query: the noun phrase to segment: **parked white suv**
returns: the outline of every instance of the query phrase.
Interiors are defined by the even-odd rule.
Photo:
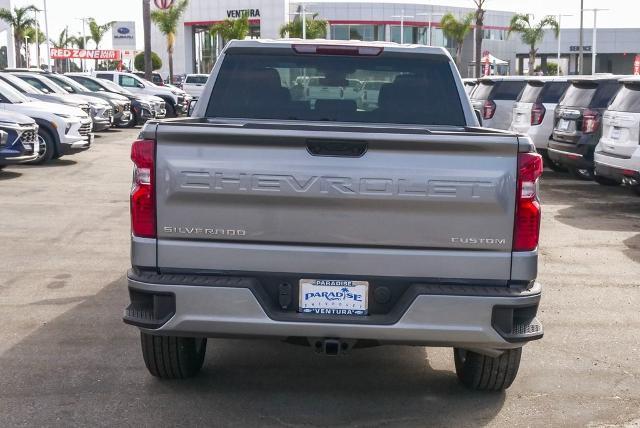
[[[622,183],[632,186],[638,195],[640,192],[640,77],[630,77],[619,80],[623,85],[603,116],[603,134],[595,150],[595,172],[597,181],[602,184],[618,184]]]
[[[178,91],[165,86],[158,86],[137,76],[133,73],[110,71],[95,71],[91,74],[98,78],[113,82],[135,94],[150,95],[156,96],[161,98],[166,102],[167,114],[168,117],[175,117],[179,114],[186,113],[188,108],[184,95]]]
[[[570,84],[567,77],[538,77],[528,80],[513,109],[513,116],[510,130],[527,135],[532,139],[538,152],[544,156],[547,164],[554,170],[562,169],[561,166],[550,161],[547,155],[547,148],[554,129],[554,111],[559,101],[566,91]]]
[[[185,80],[182,86],[182,88],[184,91],[195,99],[199,98],[201,94],[209,76],[208,74],[187,74]]]
[[[0,108],[4,110],[23,114],[34,119],[39,126],[38,130],[39,146],[39,154],[37,160],[33,163],[44,163],[54,158],[88,149],[93,141],[92,126],[91,118],[82,110],[74,107],[33,100],[26,97],[4,82],[0,82]]]
[[[526,84],[527,78],[523,76],[492,76],[482,78],[478,80],[478,85],[471,95],[471,100],[473,108],[480,111],[483,121],[483,127],[507,130],[511,127],[514,103]]]

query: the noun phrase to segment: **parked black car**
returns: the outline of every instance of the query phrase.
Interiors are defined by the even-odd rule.
[[[553,135],[548,147],[548,155],[552,160],[568,169],[574,177],[584,180],[590,180],[594,178],[594,156],[595,148],[602,135],[602,117],[608,106],[620,88],[619,77],[607,75],[576,78],[571,80],[571,85],[556,108]]]

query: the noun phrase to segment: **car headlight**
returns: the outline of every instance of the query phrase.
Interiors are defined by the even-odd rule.
[[[69,119],[73,117],[72,116],[67,114],[59,113],[54,113],[55,115],[65,119]]]
[[[152,110],[152,108],[150,104],[146,103],[140,103],[140,106],[145,109],[150,110]]]

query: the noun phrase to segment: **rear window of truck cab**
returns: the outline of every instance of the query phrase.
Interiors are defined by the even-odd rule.
[[[609,110],[621,112],[640,113],[640,80],[639,82],[629,83],[625,83],[624,85],[617,94],[609,107]]]
[[[205,115],[213,118],[263,119],[340,122],[462,126],[466,125],[461,99],[448,58],[440,55],[410,54],[383,52],[378,55],[326,54],[303,54],[281,49],[263,49],[259,50],[231,49],[224,56]],[[365,103],[363,88],[379,87],[378,103]]]

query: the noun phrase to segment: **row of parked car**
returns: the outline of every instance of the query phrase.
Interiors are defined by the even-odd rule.
[[[627,184],[640,194],[640,76],[617,76],[604,74],[591,76],[547,77],[499,76],[464,80],[465,88],[473,106],[478,111],[485,127],[509,130],[529,135],[544,158],[547,166],[556,171],[568,171],[578,179],[595,181],[607,186]]]
[[[13,69],[0,72],[0,169],[7,165],[22,163],[41,164],[60,157],[89,149],[94,140],[94,132],[100,132],[115,127],[132,127],[154,118],[176,117],[187,112],[192,97],[179,88],[166,85],[160,86],[132,73],[109,71],[100,71],[89,74],[81,73],[56,74],[32,69]]]

